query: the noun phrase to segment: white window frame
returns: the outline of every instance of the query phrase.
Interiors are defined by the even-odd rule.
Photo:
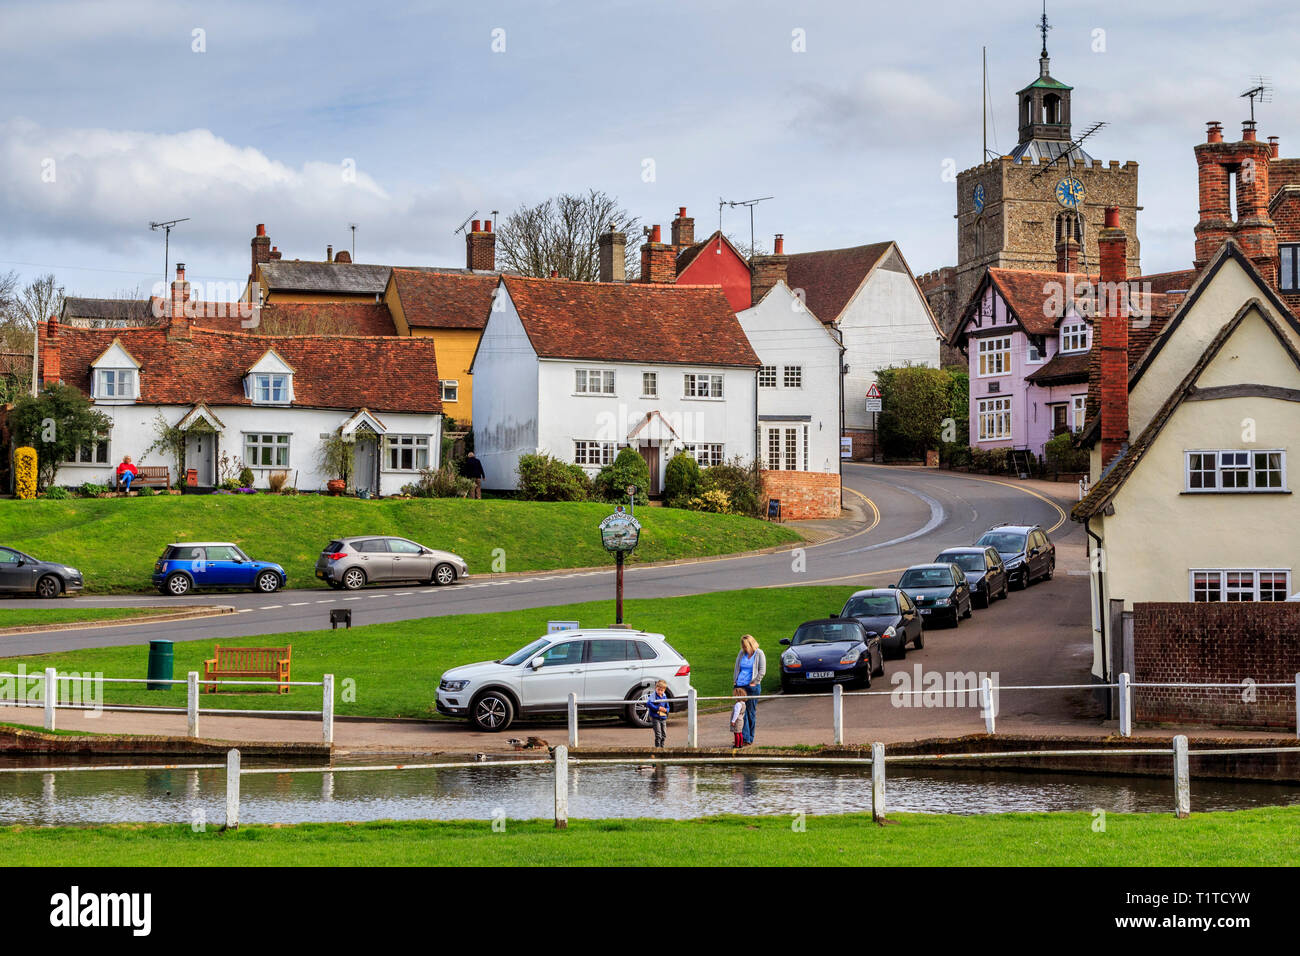
[[[459,380],[441,380],[441,381],[441,400],[444,402],[458,402]]]
[[[684,373],[684,398],[691,400],[720,401],[725,399],[724,386],[724,377],[722,373],[702,372]]]
[[[698,465],[703,468],[719,465],[725,462],[725,445],[721,443],[693,443],[682,446],[684,451],[694,457]]]
[[[1300,244],[1292,243],[1278,243],[1279,259],[1278,290],[1284,294],[1295,294],[1300,293]]]
[[[657,371],[642,371],[641,377],[642,379],[642,398],[655,399],[659,398],[657,375]]]
[[[591,440],[583,440],[575,439],[574,462],[581,466],[598,468],[613,463],[616,456],[615,442]],[[593,448],[597,454],[592,454]]]
[[[1191,449],[1184,452],[1184,493],[1195,494],[1288,493],[1286,455],[1285,449]],[[1192,481],[1193,474],[1213,476],[1213,487],[1194,487]],[[1279,484],[1258,484],[1261,475],[1277,473]],[[1268,456],[1279,456],[1279,468],[1271,469]],[[1234,484],[1225,487],[1225,478],[1228,474],[1233,476]],[[1245,476],[1246,484],[1241,485],[1234,482]],[[1199,467],[1192,469],[1194,456]]]
[[[137,399],[139,395],[139,379],[138,370],[133,368],[96,368],[94,374],[94,398],[98,401],[129,401]],[[109,394],[109,385],[111,381],[113,394]]]
[[[1280,589],[1274,584],[1268,602],[1285,601],[1291,592],[1291,569],[1279,568],[1245,569],[1241,568],[1193,568],[1188,571],[1189,601],[1197,603],[1263,602],[1261,583],[1261,575],[1283,575],[1283,585]],[[1206,585],[1212,585],[1216,598],[1197,598],[1197,576],[1205,576]],[[1242,580],[1242,576],[1249,576],[1248,584]],[[1211,587],[1200,588],[1208,593]],[[1230,599],[1229,594],[1236,595]]]
[[[1072,419],[1070,426],[1072,433],[1078,433],[1083,429],[1086,417],[1086,394],[1076,395],[1071,397],[1071,413]]]
[[[759,370],[758,377],[758,386],[761,388],[769,388],[776,389],[778,382],[777,369],[777,365],[762,365]]]
[[[788,365],[783,367],[782,380],[782,388],[802,389],[803,385],[803,365]]]
[[[1012,438],[1014,426],[1012,403],[1012,395],[985,398],[977,400],[978,432],[978,441],[993,441],[1008,440]],[[1005,431],[999,429],[995,435],[992,428],[986,427],[992,424],[1005,425]]]
[[[106,438],[98,441],[80,445],[74,453],[74,457],[59,464],[63,465],[75,466],[80,465],[108,465],[112,461],[110,439]],[[95,453],[101,445],[104,450],[103,460],[97,460],[98,456]],[[88,457],[82,457],[82,452],[89,452]]]
[[[406,434],[389,434],[384,436],[384,470],[388,472],[396,472],[415,473],[429,468],[431,443],[430,435]],[[405,454],[409,454],[409,465],[403,464],[402,460]]]
[[[1086,322],[1076,319],[1063,324],[1060,331],[1059,350],[1061,354],[1071,354],[1088,351],[1089,345],[1089,329]]]
[[[250,398],[254,405],[269,405],[278,406],[287,405],[292,402],[292,378],[288,373],[276,372],[252,372],[250,376]],[[282,398],[272,398],[277,382],[281,384]]]
[[[616,373],[614,369],[594,368],[576,368],[574,372],[574,395],[616,395]],[[594,382],[597,387],[592,387]]]
[[[977,378],[1005,376],[1011,373],[1011,359],[1012,337],[999,335],[979,338],[977,350],[978,357]],[[997,370],[991,370],[996,360]]]
[[[255,470],[282,470],[290,467],[291,457],[292,434],[260,431],[242,433],[241,445],[246,466]],[[279,458],[278,451],[284,449],[284,462],[276,460],[271,464],[264,464],[259,461],[255,462],[249,452],[250,448],[262,449],[269,448],[273,451],[272,459]],[[283,442],[279,441],[283,437]]]

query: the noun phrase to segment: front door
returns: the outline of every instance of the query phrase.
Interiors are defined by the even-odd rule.
[[[378,454],[377,447],[377,440],[372,437],[366,438],[359,435],[354,447],[354,464],[353,481],[354,487],[357,491],[368,490],[374,494],[378,493],[376,482]]]
[[[195,470],[197,474],[197,487],[213,487],[215,483],[215,452],[217,435],[209,432],[190,432],[186,438],[185,466],[187,470]]]
[[[639,447],[638,451],[646,462],[649,471],[650,483],[647,493],[652,496],[660,495],[659,449],[658,445],[645,445]]]
[[[1052,406],[1053,422],[1053,429],[1052,434],[1055,436],[1069,431],[1069,427],[1067,416],[1069,406],[1062,404]]]

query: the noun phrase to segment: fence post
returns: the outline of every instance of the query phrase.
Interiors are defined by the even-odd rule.
[[[1121,737],[1132,737],[1132,698],[1131,679],[1129,673],[1123,672],[1119,675],[1119,728]]]
[[[240,750],[231,748],[227,755],[226,780],[226,818],[225,829],[234,829],[238,828],[240,796]]]
[[[51,731],[56,730],[56,721],[55,716],[57,697],[57,676],[55,668],[49,667],[45,670],[44,693],[44,730]]]
[[[568,748],[578,748],[578,719],[577,700],[575,692],[569,692],[568,697],[567,711],[568,717]]]
[[[1296,737],[1300,740],[1300,673],[1297,673],[1295,677],[1296,711]]]
[[[695,687],[690,686],[687,693],[687,747],[695,750],[698,746],[698,708],[697,691]],[[1297,675],[1297,683],[1300,687],[1300,675]]]
[[[995,734],[995,719],[990,678],[984,677],[981,684],[981,702],[987,735]]]
[[[332,746],[334,739],[334,709],[335,705],[334,674],[324,674],[322,684],[322,722],[323,742]]]
[[[1175,811],[1178,818],[1187,818],[1190,814],[1190,787],[1188,763],[1188,738],[1184,735],[1176,735],[1173,741],[1175,796],[1176,804]]]
[[[833,687],[832,699],[833,709],[833,722],[834,744],[838,746],[844,744],[843,725],[843,690],[842,685],[836,683]]]
[[[568,778],[567,768],[568,748],[563,745],[555,747],[554,758],[554,808],[555,828],[567,828],[568,818]]]
[[[194,670],[187,673],[187,732],[190,737],[199,737],[199,709],[198,705],[199,697],[198,673]]]
[[[884,747],[883,743],[875,742],[872,745],[872,811],[873,821],[877,823],[883,823],[886,815],[885,794],[885,777],[886,769]]]

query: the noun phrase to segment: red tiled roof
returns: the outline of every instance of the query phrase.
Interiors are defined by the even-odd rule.
[[[92,362],[116,340],[140,363],[140,404],[173,405],[251,405],[244,393],[243,375],[271,348],[294,369],[294,406],[354,410],[363,406],[377,412],[440,413],[442,408],[432,337],[273,336],[193,328],[190,340],[167,340],[168,328],[89,329],[60,326],[55,340],[59,349],[62,381],[90,394]],[[48,335],[43,323],[39,332],[43,349]]]
[[[1072,285],[1075,293],[1075,308],[1081,316],[1090,317],[1098,311],[1098,302],[1086,298],[1099,280],[1096,275],[990,268],[988,278],[1029,335],[1051,335],[1064,315],[1058,301]],[[1149,312],[1154,316],[1169,316],[1180,297],[1170,297],[1163,293],[1139,291],[1129,297],[1130,309],[1137,313]],[[1141,288],[1142,276],[1127,280]]]
[[[804,289],[806,303],[813,313],[829,324],[837,320],[867,276],[879,261],[887,254],[893,243],[888,241],[856,247],[792,254],[788,256],[787,284],[793,289]]]
[[[1063,354],[1058,353],[1040,368],[1025,377],[1027,381],[1043,385],[1066,384],[1086,381],[1088,377],[1089,352],[1075,352]]]
[[[540,357],[616,361],[635,361],[671,364],[755,367],[760,363],[720,287],[632,283],[597,283],[504,276],[503,281],[535,351]]]
[[[1194,269],[1183,270],[1142,276],[1134,280],[1150,287],[1150,291],[1157,293],[1164,293],[1172,291],[1187,291],[1194,282],[1198,274],[1198,270]]]
[[[408,325],[417,328],[481,329],[485,327],[499,276],[495,273],[475,273],[459,270],[394,268],[391,275]]]

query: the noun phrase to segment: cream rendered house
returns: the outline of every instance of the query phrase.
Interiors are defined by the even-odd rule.
[[[1300,557],[1300,496],[1295,495],[1291,470],[1300,451],[1300,323],[1236,246],[1230,241],[1208,263],[1171,320],[1130,372],[1127,396],[1107,396],[1104,380],[1099,403],[1127,398],[1128,442],[1104,469],[1100,442],[1092,447],[1092,488],[1072,513],[1089,531],[1095,678],[1102,679],[1117,672],[1117,621],[1135,602],[1236,601],[1281,601],[1295,589]],[[1094,419],[1084,437],[1095,438],[1099,432]]]

